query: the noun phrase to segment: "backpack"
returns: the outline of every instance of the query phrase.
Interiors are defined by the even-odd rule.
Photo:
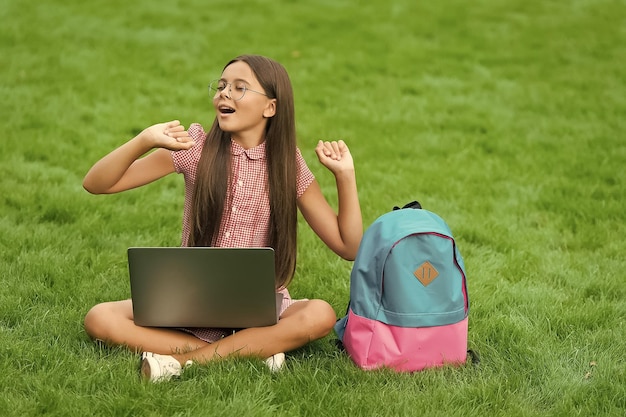
[[[346,316],[338,320],[334,328],[340,343],[356,365],[367,370],[383,367],[409,372],[450,364],[464,363],[467,358],[468,318],[469,304],[464,263],[448,225],[438,215],[422,208],[418,202],[411,202],[401,209],[397,208],[377,218],[364,234],[350,275],[350,298]]]

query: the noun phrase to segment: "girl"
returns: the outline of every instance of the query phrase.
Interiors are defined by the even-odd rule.
[[[216,117],[208,134],[196,123],[187,130],[177,121],[153,125],[97,162],[86,175],[82,186],[93,194],[115,193],[141,186],[174,172],[183,173],[185,180],[185,200],[182,236],[182,246],[271,246],[276,254],[276,287],[284,296],[279,322],[273,326],[247,329],[231,334],[219,329],[174,329],[139,327],[134,324],[131,300],[101,303],[93,307],[85,317],[85,330],[93,339],[143,352],[141,370],[143,376],[152,381],[166,380],[181,373],[184,364],[208,362],[234,354],[264,358],[272,370],[279,369],[284,360],[284,353],[330,333],[337,318],[332,307],[323,300],[292,300],[286,288],[295,271],[296,250],[297,208],[313,230],[328,247],[344,259],[354,260],[363,232],[353,161],[348,148],[343,141],[319,142],[315,150],[320,162],[335,175],[338,194],[338,214],[330,207],[296,145],[294,105],[291,83],[285,69],[275,61],[264,57],[246,55],[234,59],[225,66],[220,79],[210,84]]]

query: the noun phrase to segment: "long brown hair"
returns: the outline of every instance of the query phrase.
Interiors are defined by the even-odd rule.
[[[282,65],[268,58],[255,55],[242,55],[229,62],[224,69],[235,62],[242,61],[249,65],[268,97],[276,99],[276,111],[274,116],[268,120],[265,133],[265,141],[270,209],[269,233],[267,237],[269,244],[275,251],[276,273],[276,287],[286,287],[291,280],[295,271],[296,259],[297,210],[296,201],[296,140],[294,103],[292,87],[288,74]],[[231,156],[230,151],[231,142],[229,134],[221,130],[216,118],[207,136],[197,168],[197,175],[191,213],[191,229],[188,246],[210,246],[214,244],[218,234],[230,179],[222,173],[230,173]]]

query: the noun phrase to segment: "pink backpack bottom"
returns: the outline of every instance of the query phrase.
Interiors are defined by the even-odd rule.
[[[426,368],[442,366],[448,364],[458,364],[466,362],[467,352],[468,318],[453,324],[440,326],[416,328],[393,326],[374,320],[364,318],[354,314],[350,309],[343,339],[344,347],[353,360],[359,367],[368,370],[384,367],[401,372],[407,372],[418,371]]]

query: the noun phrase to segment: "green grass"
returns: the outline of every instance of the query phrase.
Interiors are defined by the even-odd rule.
[[[265,416],[583,416],[626,415],[626,210],[626,4],[620,0],[427,2],[414,1],[237,1],[213,4],[197,0],[164,2],[4,0],[0,5],[0,115],[5,132],[0,144],[0,415]],[[427,371],[410,375],[359,370],[333,346],[333,335],[290,354],[285,372],[273,376],[257,361],[238,359],[191,369],[178,381],[154,386],[139,382],[137,356],[123,350],[102,348],[90,342],[82,329],[82,317],[94,303],[129,297],[125,249],[133,245],[175,245],[179,244],[183,188],[180,176],[116,196],[92,196],[81,189],[82,176],[97,159],[151,123],[178,118],[185,124],[213,119],[206,86],[228,60],[242,52],[269,55],[286,65],[295,88],[300,147],[328,197],[334,202],[333,177],[316,162],[313,147],[318,139],[346,139],[355,157],[365,227],[393,206],[417,199],[449,221],[468,268],[470,300],[470,347],[482,355],[481,365]],[[326,298],[342,316],[348,297],[350,263],[339,260],[304,226],[299,236],[299,266],[291,290],[296,297]]]

